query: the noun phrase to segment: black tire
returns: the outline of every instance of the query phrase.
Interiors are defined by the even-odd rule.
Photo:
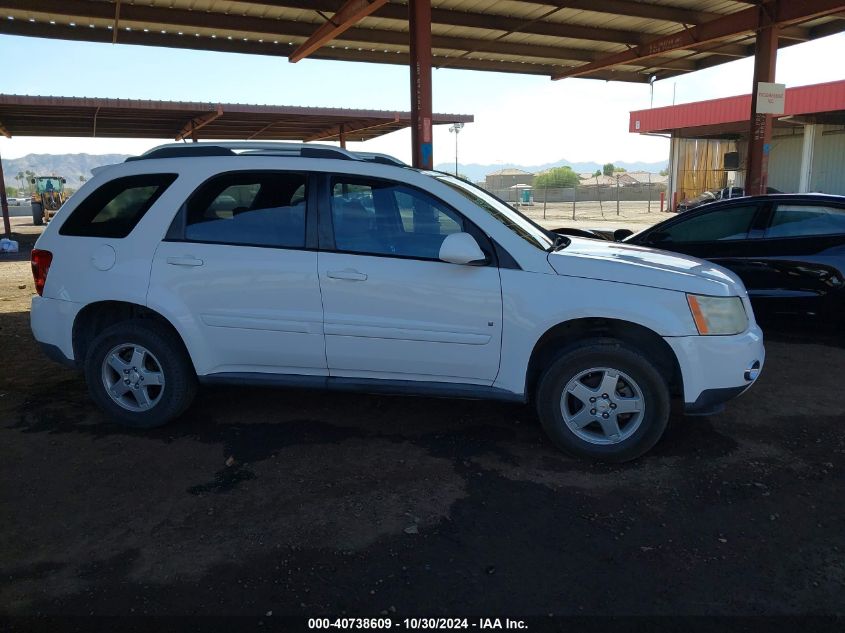
[[[616,339],[596,338],[579,342],[563,350],[542,375],[536,391],[536,406],[542,426],[552,441],[561,449],[571,454],[596,460],[617,463],[633,460],[650,450],[662,436],[666,428],[670,410],[670,396],[666,380],[652,363],[634,348]],[[641,393],[645,405],[638,427],[634,425],[630,436],[612,444],[597,444],[580,437],[566,424],[561,407],[561,400],[567,384],[581,373],[593,368],[609,368],[623,372],[635,382]],[[585,428],[587,433],[598,432],[600,425],[596,422]],[[634,418],[626,416],[618,417],[620,426],[632,422]]]
[[[40,226],[44,224],[43,217],[43,209],[41,203],[32,203],[31,207],[33,222],[34,226]]]
[[[110,417],[122,425],[135,428],[154,428],[165,424],[177,417],[189,407],[196,393],[197,379],[191,362],[180,338],[168,327],[147,319],[134,319],[110,326],[98,335],[89,347],[84,363],[84,373],[92,399]],[[123,344],[130,345],[139,345],[147,349],[155,358],[165,379],[155,404],[146,411],[130,411],[114,401],[107,391],[103,376],[103,364],[110,351]]]

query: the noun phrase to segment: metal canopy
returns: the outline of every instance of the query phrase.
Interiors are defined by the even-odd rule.
[[[68,137],[187,139],[194,138],[227,140],[293,140],[308,141],[327,140],[364,141],[411,126],[411,116],[408,112],[236,104],[194,103],[186,102],[6,95],[0,94],[0,134],[8,136],[45,136]],[[473,122],[473,116],[460,114],[433,114],[433,124],[450,124],[456,122]]]
[[[432,66],[469,69],[642,82],[674,76],[753,54],[757,21],[748,18],[760,3],[750,0],[495,0],[484,4],[474,0],[434,0],[431,12]],[[410,64],[408,2],[361,0],[107,0],[0,0],[0,33],[49,38],[188,48],[244,53],[400,64]],[[845,30],[845,3],[828,0],[795,0],[782,4],[788,13],[778,34],[781,47]]]

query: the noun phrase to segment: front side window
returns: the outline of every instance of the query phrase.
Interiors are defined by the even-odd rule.
[[[845,234],[845,210],[833,207],[809,205],[778,205],[765,237],[772,239],[811,236],[820,236],[838,234]]]
[[[464,219],[454,211],[424,192],[393,182],[370,180],[351,177],[337,177],[332,180],[331,208],[336,250],[356,253],[430,259],[437,260],[443,240],[450,234],[465,231]]]
[[[114,238],[124,238],[131,232],[143,216],[164,192],[177,178],[177,174],[147,174],[118,178],[102,185],[81,202],[67,219],[59,231],[60,235],[68,236]]]
[[[220,175],[206,182],[198,189],[187,203],[186,214],[185,239],[195,241],[239,245],[296,248],[305,248],[306,202],[306,177],[301,174],[273,172],[237,172]]]
[[[439,181],[447,185],[493,217],[497,221],[520,237],[534,246],[545,250],[550,248],[555,241],[554,236],[537,224],[507,204],[483,190],[462,180],[446,174],[433,174]]]
[[[702,213],[688,219],[684,219],[670,226],[663,228],[654,234],[661,241],[677,243],[725,241],[746,239],[757,209],[755,205],[748,206],[740,206]]]

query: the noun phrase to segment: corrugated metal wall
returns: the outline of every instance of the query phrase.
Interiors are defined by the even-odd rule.
[[[845,129],[841,126],[825,126],[815,145],[812,182],[809,191],[841,195],[845,195]],[[803,143],[803,131],[792,135],[777,136],[773,139],[769,167],[769,186],[787,193],[797,192],[799,188]],[[743,165],[747,154],[747,140],[736,143]],[[744,186],[745,172],[737,172],[736,186]]]
[[[773,136],[769,161],[769,175],[768,180],[769,186],[784,192],[792,193],[799,191],[803,140],[803,127],[798,127],[795,134]]]
[[[814,155],[813,173],[810,187],[811,191],[833,194],[845,195],[845,129],[841,126],[824,126],[816,144]]]

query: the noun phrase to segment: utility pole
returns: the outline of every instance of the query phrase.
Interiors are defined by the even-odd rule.
[[[465,124],[461,122],[457,122],[448,128],[450,133],[454,132],[455,136],[455,176],[458,177],[458,135]]]

